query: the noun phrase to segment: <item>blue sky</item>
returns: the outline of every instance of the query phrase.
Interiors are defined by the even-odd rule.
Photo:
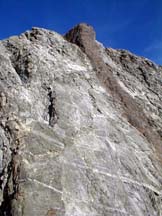
[[[41,27],[53,30],[63,34],[68,31],[68,29],[81,22],[85,22],[91,25],[95,28],[97,35],[97,39],[107,47],[127,49],[138,55],[144,56],[162,65],[162,0],[0,0],[0,40],[10,36],[19,34],[29,29],[33,26]]]

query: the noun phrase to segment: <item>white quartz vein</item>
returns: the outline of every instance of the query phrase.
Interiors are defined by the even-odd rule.
[[[126,177],[112,174],[112,173],[101,171],[95,168],[92,168],[88,166],[84,165],[80,165],[73,163],[63,162],[66,164],[70,166],[75,166],[77,169],[77,167],[83,169],[89,169],[93,171],[95,173],[102,174],[100,175],[105,175],[112,178],[120,180],[125,183],[129,183],[143,187],[147,188],[152,191],[157,193],[157,194],[162,196],[162,191],[157,190],[155,187],[146,183],[136,181]]]
[[[35,179],[30,178],[26,178],[30,181],[33,182],[42,186],[49,189],[54,191],[55,192],[62,194],[63,192],[59,190],[52,186],[46,184]]]

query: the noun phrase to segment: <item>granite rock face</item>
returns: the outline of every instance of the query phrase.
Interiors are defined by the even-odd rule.
[[[128,216],[162,216],[162,211],[162,90],[162,67],[159,66],[144,58],[136,56],[128,51],[106,48],[95,39],[95,33],[92,27],[85,24],[80,24],[68,32],[64,37],[54,32],[39,28],[35,28],[20,35],[9,38],[0,42],[0,186],[0,215],[5,216]]]

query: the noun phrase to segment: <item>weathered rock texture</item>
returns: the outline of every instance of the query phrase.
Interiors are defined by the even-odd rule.
[[[162,216],[162,93],[161,89],[162,83],[162,67],[158,66],[144,58],[138,57],[127,51],[104,48],[100,43],[95,40],[95,33],[92,27],[85,24],[80,24],[68,32],[64,37],[54,32],[39,28],[35,28],[20,35],[0,42],[0,183],[1,187],[0,194],[0,215],[5,216],[145,216]]]

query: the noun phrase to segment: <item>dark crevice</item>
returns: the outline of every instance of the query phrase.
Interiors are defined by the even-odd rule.
[[[57,122],[58,117],[57,114],[55,107],[55,103],[56,97],[55,92],[50,89],[52,88],[48,88],[49,93],[48,91],[49,103],[48,110],[49,120],[49,124],[51,127],[55,127],[54,126]]]
[[[147,72],[140,67],[137,68],[139,69],[141,73],[141,77],[142,76],[145,83],[150,87],[150,84],[148,80],[147,73]]]
[[[6,184],[3,191],[3,201],[0,207],[0,216],[13,216],[12,211],[12,203],[14,199],[17,199],[17,195],[19,194],[19,184],[18,180],[19,178],[20,168],[19,157],[18,153],[14,150],[12,153],[12,158],[9,164],[8,163],[7,172],[8,175]]]
[[[10,57],[11,63],[16,72],[19,76],[23,83],[27,83],[29,81],[30,75],[29,65],[30,61],[29,59],[30,53],[29,54],[25,54],[21,52],[23,51],[18,48],[8,40],[5,45],[5,46],[7,49],[12,55]]]
[[[7,137],[9,141],[11,146],[14,146],[16,143],[16,146],[15,147],[10,149],[11,151],[11,156],[10,160],[3,169],[0,175],[0,187],[3,192],[3,200],[0,206],[0,216],[12,216],[16,214],[13,214],[13,200],[17,200],[19,192],[19,183],[20,167],[21,163],[20,162],[20,155],[18,154],[19,148],[19,140],[16,139],[16,134],[14,134],[14,133],[8,125],[7,125],[2,128],[4,129],[6,133],[6,137]],[[6,179],[6,181],[3,180]]]
[[[29,79],[29,74],[27,68],[23,69],[25,70],[21,70],[21,68],[17,65],[15,65],[14,68],[17,73],[22,81],[22,82],[27,83]]]
[[[29,65],[30,61],[29,62],[28,56],[24,56],[24,57],[19,54],[15,60],[13,61],[12,62],[14,68],[17,73],[22,81],[22,82],[26,83],[28,82],[30,77],[29,68],[28,69]]]
[[[0,207],[0,215],[3,216],[12,216],[11,211],[12,207],[11,206],[12,201],[14,198],[15,191],[14,193],[14,191],[10,192],[10,190],[9,183],[12,177],[12,160],[8,165],[7,171],[8,175],[7,182],[4,188],[3,195],[3,201]]]

